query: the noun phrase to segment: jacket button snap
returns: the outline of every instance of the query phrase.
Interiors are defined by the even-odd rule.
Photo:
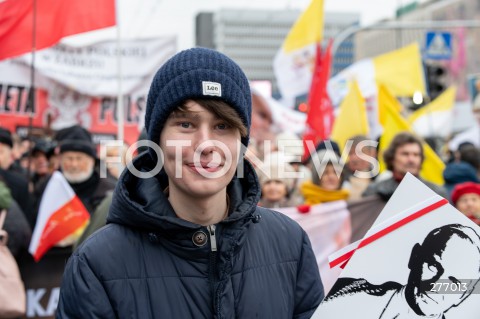
[[[200,247],[205,245],[207,242],[207,236],[205,232],[201,231],[198,231],[193,234],[192,240],[195,245]]]

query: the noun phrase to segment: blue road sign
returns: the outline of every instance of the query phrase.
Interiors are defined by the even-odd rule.
[[[424,54],[424,58],[426,59],[443,60],[447,60],[452,58],[452,33],[447,32],[434,31],[436,32],[426,32],[426,38]]]

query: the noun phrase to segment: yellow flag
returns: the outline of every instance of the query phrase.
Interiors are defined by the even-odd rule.
[[[331,139],[338,143],[338,144],[342,150],[347,140],[356,135],[368,135],[369,130],[365,102],[365,100],[361,94],[357,81],[353,81],[350,85],[350,89],[349,92],[339,107],[339,112],[334,123],[331,135]]]
[[[384,127],[386,126],[386,121],[387,113],[386,109],[387,105],[388,105],[399,113],[403,110],[403,106],[389,91],[382,83],[378,87],[378,119],[380,124]]]
[[[308,45],[319,43],[323,37],[323,29],[324,19],[323,0],[312,0],[309,6],[300,17],[289,32],[282,46],[285,52],[288,53],[294,50],[300,49]]]
[[[437,136],[446,138],[451,134],[452,130],[453,110],[455,102],[456,91],[455,87],[450,87],[429,104],[412,113],[408,120],[413,130],[419,135],[424,137]]]
[[[440,185],[444,185],[443,172],[444,168],[445,170],[445,165],[436,153],[425,142],[423,147],[425,159],[423,163],[422,169],[420,174],[422,178],[433,183]]]
[[[425,80],[420,49],[417,43],[412,44],[397,50],[378,56],[373,59],[376,83],[385,85],[393,94],[393,96],[412,96],[416,92],[420,92],[424,95],[426,95]]]
[[[379,156],[380,172],[386,169],[383,159],[383,153],[388,146],[389,146],[395,135],[403,131],[407,131],[413,133],[408,123],[401,115],[391,102],[393,97],[388,98],[389,92],[388,90],[384,88],[383,95],[379,95],[378,105],[380,109],[383,108],[385,113],[385,120],[384,131],[380,139],[379,152]],[[424,159],[420,176],[426,180],[439,185],[444,185],[443,175],[442,175],[445,165],[435,152],[432,150],[428,144],[423,143]]]

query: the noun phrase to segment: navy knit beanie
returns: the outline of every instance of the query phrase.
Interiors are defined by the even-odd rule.
[[[219,99],[230,105],[238,114],[249,132],[251,120],[251,95],[249,83],[244,73],[237,64],[225,55],[214,50],[203,48],[194,48],[180,52],[167,61],[157,72],[152,82],[148,96],[145,118],[145,125],[149,140],[159,145],[161,132],[170,113],[188,99]],[[248,146],[249,134],[248,132],[246,137],[242,137],[241,143]],[[154,151],[150,148],[150,153],[154,155]]]

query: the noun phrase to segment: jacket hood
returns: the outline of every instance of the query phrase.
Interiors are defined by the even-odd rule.
[[[184,228],[197,229],[202,226],[177,217],[164,192],[168,184],[168,177],[163,169],[156,175],[145,178],[136,177],[127,167],[123,172],[119,179],[114,192],[111,207],[107,219],[107,223],[114,223],[149,231],[177,231]],[[249,162],[244,159],[243,164],[244,178],[237,178],[236,174],[226,189],[230,199],[229,216],[223,222],[227,223],[236,221],[252,215],[256,208],[260,197],[260,189],[257,177],[253,168]],[[131,164],[140,172],[151,172],[156,164],[147,152],[137,156]]]

